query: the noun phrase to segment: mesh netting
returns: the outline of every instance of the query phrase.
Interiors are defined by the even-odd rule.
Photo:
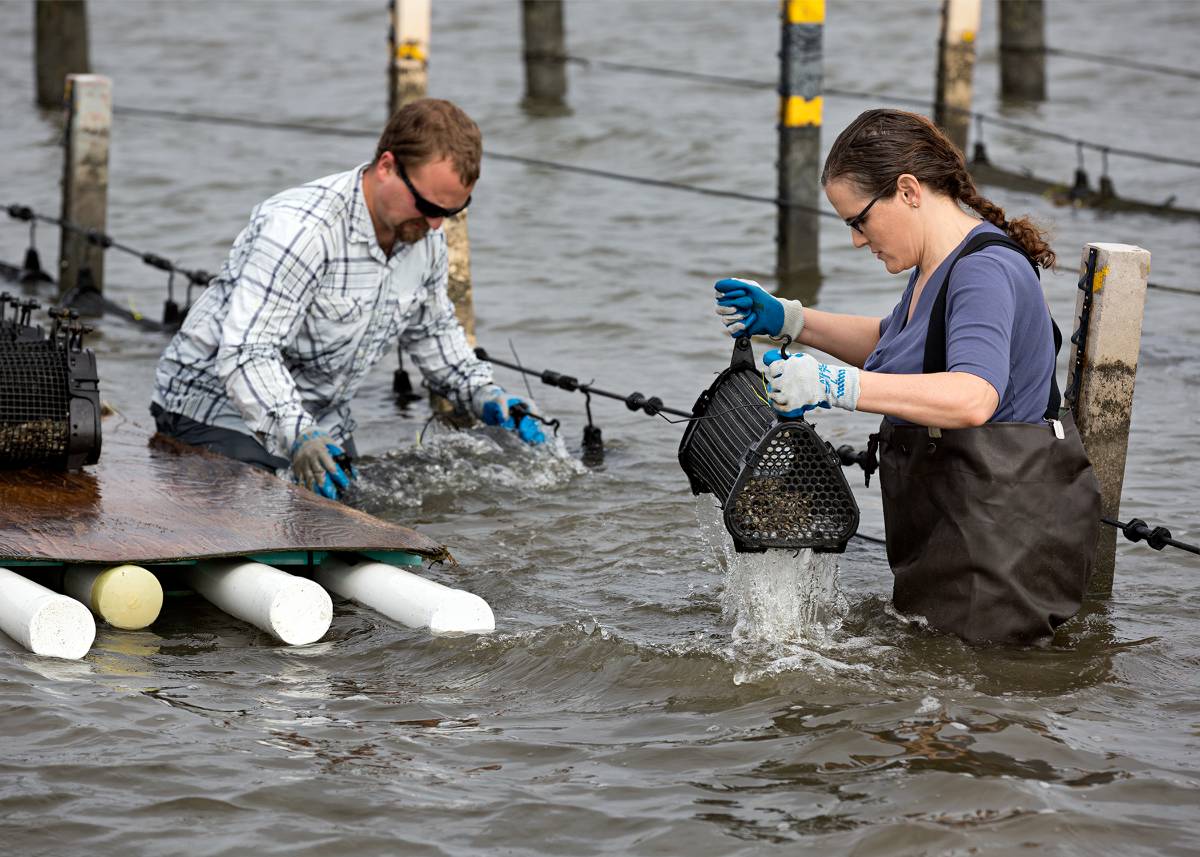
[[[94,354],[81,346],[86,329],[68,310],[49,310],[54,325],[48,336],[42,327],[32,323],[31,314],[39,305],[33,300],[21,301],[5,293],[0,295],[0,468],[17,468],[32,465],[49,465],[72,470],[98,461],[101,443],[98,380]]]
[[[66,456],[69,438],[70,401],[66,352],[51,342],[16,343],[0,341],[0,459],[6,467],[17,467]]]
[[[722,502],[726,526],[738,551],[809,548],[819,551],[840,552],[858,527],[859,511],[833,449],[821,439],[812,426],[802,420],[779,421],[766,400],[764,376],[758,370],[748,338],[737,339],[731,364],[695,403],[692,420],[680,444],[679,459],[695,494],[712,493]]]

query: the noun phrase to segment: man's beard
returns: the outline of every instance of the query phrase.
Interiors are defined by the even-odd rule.
[[[421,240],[430,230],[428,222],[423,218],[415,218],[402,222],[396,229],[396,233],[397,237],[401,242],[411,244]]]

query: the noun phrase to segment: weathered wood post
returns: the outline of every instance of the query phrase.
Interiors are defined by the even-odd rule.
[[[533,113],[548,115],[559,115],[569,112],[565,99],[567,87],[563,4],[561,0],[522,0],[522,25],[526,87],[522,107]]]
[[[106,224],[109,150],[112,116],[111,80],[103,76],[71,74],[66,79],[67,108],[61,218],[82,227],[104,231]],[[62,228],[59,273],[60,297],[77,288],[83,271],[89,272],[96,291],[103,291],[104,248],[90,244],[84,235],[75,230]]]
[[[1096,252],[1090,294],[1083,288],[1077,300],[1076,318],[1082,313],[1085,301],[1090,299],[1090,315],[1081,363],[1078,342],[1073,344],[1070,356],[1071,377],[1068,384],[1069,392],[1079,377],[1074,411],[1080,435],[1101,487],[1101,515],[1118,521],[1146,293],[1151,254],[1143,248],[1125,244],[1091,243],[1083,248],[1083,269],[1086,273],[1090,252]],[[1095,569],[1090,588],[1093,595],[1111,595],[1115,557],[1116,529],[1105,525],[1100,530]]]
[[[388,112],[389,116],[404,104],[426,95],[428,76],[428,59],[431,24],[431,0],[390,0],[389,7],[391,22],[389,29],[390,54],[389,67],[389,89]]]
[[[34,5],[35,27],[36,99],[40,107],[59,108],[63,102],[65,81],[68,74],[85,74],[90,72],[86,5],[85,0],[36,0]]]
[[[975,61],[975,43],[981,19],[981,0],[943,0],[936,83],[934,120],[947,134],[959,149],[965,152],[968,138],[972,100],[972,80]]]
[[[818,270],[820,141],[823,108],[822,87],[823,80],[822,55],[825,0],[783,0],[781,7],[781,68],[780,85],[777,236],[777,273],[781,283],[798,275],[814,273]]]
[[[1045,17],[1044,0],[998,0],[999,14],[999,60],[1001,84],[1001,97],[1034,101],[1044,101],[1046,97],[1045,64]]]

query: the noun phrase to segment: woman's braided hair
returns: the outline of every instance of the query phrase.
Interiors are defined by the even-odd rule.
[[[1015,240],[1033,260],[1046,269],[1055,265],[1056,255],[1044,238],[1044,234],[1028,217],[1009,221],[1002,208],[979,194],[960,151],[929,119],[916,113],[886,109],[864,111],[837,137],[826,159],[821,179],[823,186],[833,179],[849,179],[870,197],[895,189],[897,178],[906,173],[914,175],[922,184],[967,206]]]

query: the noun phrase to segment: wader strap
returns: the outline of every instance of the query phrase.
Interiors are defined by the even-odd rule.
[[[928,374],[946,371],[947,296],[951,277],[955,266],[959,260],[988,246],[1000,245],[1014,250],[1027,258],[1040,282],[1040,268],[1017,242],[1008,236],[991,233],[983,233],[972,238],[952,261],[941,286],[931,311],[926,339],[923,366],[923,372]],[[1048,420],[1058,420],[1060,411],[1061,397],[1055,372],[1052,371],[1048,403],[1044,418]],[[1051,316],[1055,359],[1062,345],[1062,334]]]

